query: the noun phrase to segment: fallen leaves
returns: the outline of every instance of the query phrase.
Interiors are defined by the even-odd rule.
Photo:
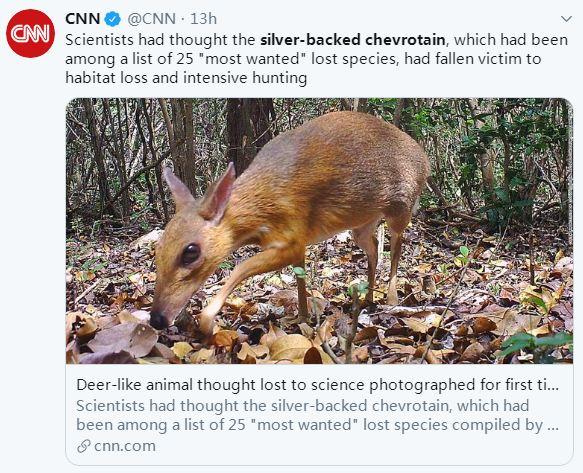
[[[488,332],[491,332],[498,329],[497,323],[488,317],[478,316],[473,318],[472,325],[473,332],[477,334]]]
[[[172,350],[175,356],[181,359],[184,359],[193,349],[193,348],[189,343],[185,342],[178,342],[173,345]]]
[[[94,353],[99,352],[104,352],[113,353],[122,351],[126,351],[135,358],[144,357],[152,350],[158,339],[156,331],[151,326],[138,323],[131,322],[115,326],[109,329],[98,332],[92,340],[87,345]]]
[[[123,324],[128,323],[149,323],[150,319],[150,315],[149,312],[143,310],[139,310],[131,312],[127,310],[122,310],[117,316],[119,323]]]
[[[347,347],[347,335],[352,329],[350,299],[346,291],[351,283],[366,280],[366,260],[347,232],[309,250],[304,277],[309,290],[308,306],[311,320],[299,320],[295,274],[291,267],[280,272],[257,276],[243,283],[228,299],[217,321],[218,329],[210,339],[204,341],[197,332],[193,317],[221,287],[222,281],[237,262],[255,251],[243,249],[219,269],[195,296],[181,324],[157,333],[148,324],[156,275],[153,259],[153,248],[162,231],[155,231],[130,243],[84,241],[67,243],[68,266],[65,274],[67,286],[66,343],[67,363],[139,363],[143,364],[178,363],[314,364],[331,363],[330,350],[342,363]],[[388,284],[389,259],[383,258],[379,263],[375,304],[359,314],[356,337],[353,342],[352,355],[354,363],[418,363],[424,355],[427,363],[469,363],[532,362],[534,358],[524,351],[501,360],[498,356],[506,339],[522,333],[539,340],[573,329],[573,260],[567,248],[543,250],[542,245],[533,259],[535,285],[529,285],[530,256],[520,235],[501,240],[499,236],[450,228],[436,239],[433,228],[425,232],[420,224],[408,229],[399,274],[400,307],[384,305]],[[446,312],[450,297],[462,274],[461,268],[470,253],[475,255],[463,277],[458,294]],[[555,359],[569,362],[572,356],[566,347],[558,347],[554,353]],[[485,246],[475,252],[475,241]]]
[[[270,346],[271,359],[276,361],[285,360],[293,361],[299,359],[303,359],[304,356],[307,350],[313,347],[312,342],[300,334],[291,334],[279,338]]]
[[[220,330],[214,334],[211,339],[210,344],[215,346],[219,348],[223,348],[228,351],[232,351],[233,347],[238,340],[239,336],[237,332],[232,330]]]
[[[527,331],[536,328],[542,317],[541,315],[535,314],[528,312],[521,312],[511,309],[503,309],[489,313],[481,313],[484,315],[496,324],[496,328],[491,332],[496,335],[503,335],[507,336],[512,335],[519,331]]]
[[[528,285],[520,294],[519,299],[521,303],[533,305],[541,314],[546,315],[557,303],[562,295],[563,287],[559,286],[556,291],[552,291],[548,288],[543,286],[536,286]]]
[[[148,247],[156,243],[161,237],[164,231],[160,229],[154,229],[148,233],[134,240],[130,245],[134,249],[139,249],[143,247]]]
[[[415,318],[411,317],[409,318],[404,318],[403,317],[402,322],[414,332],[424,334],[426,334],[429,328],[429,326],[423,322]]]
[[[137,362],[135,358],[128,352],[124,350],[115,352],[107,351],[86,354],[78,360],[80,364],[136,364]]]
[[[269,348],[264,345],[259,345],[251,346],[246,342],[242,342],[241,348],[237,354],[237,358],[242,361],[249,360],[250,358],[255,360],[260,359],[264,359],[268,356],[269,352]]]
[[[215,353],[213,349],[205,348],[201,348],[201,349],[193,353],[189,359],[190,363],[195,364],[201,364],[210,363],[215,360]]]
[[[77,334],[78,339],[82,341],[89,340],[94,336],[96,332],[98,327],[96,322],[93,318],[89,317],[85,317],[80,319],[78,323],[78,327],[76,331],[76,336]]]
[[[481,343],[476,341],[472,343],[464,350],[459,359],[459,363],[477,363],[484,352],[484,348]]]
[[[287,335],[282,329],[276,326],[269,322],[269,331],[260,338],[260,343],[266,346],[270,349],[273,344],[278,338],[283,337]]]

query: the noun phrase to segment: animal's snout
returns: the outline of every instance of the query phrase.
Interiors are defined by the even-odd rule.
[[[150,325],[156,329],[161,330],[166,328],[169,326],[168,322],[162,314],[161,312],[157,311],[152,311],[150,315]]]

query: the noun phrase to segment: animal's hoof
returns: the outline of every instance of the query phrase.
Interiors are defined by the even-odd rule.
[[[202,312],[198,318],[199,326],[199,330],[208,340],[212,337],[214,330],[215,323],[214,320],[214,316],[210,316]]]

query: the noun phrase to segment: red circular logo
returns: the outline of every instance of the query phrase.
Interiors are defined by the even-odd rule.
[[[49,17],[41,11],[33,9],[27,9],[17,13],[12,17],[7,26],[6,33],[8,44],[15,53],[23,57],[32,58],[40,56],[44,54],[49,50],[53,43],[55,35],[54,25]]]

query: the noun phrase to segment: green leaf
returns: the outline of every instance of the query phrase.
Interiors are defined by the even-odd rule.
[[[494,191],[495,195],[502,201],[506,203],[510,203],[510,197],[506,190],[501,188],[495,188]]]
[[[530,206],[533,204],[533,200],[531,199],[527,199],[529,200],[524,200],[516,201],[511,204],[512,207],[517,208],[525,207]]]
[[[504,348],[516,343],[526,342],[529,344],[534,344],[535,337],[532,335],[525,332],[519,332],[509,337],[503,341],[501,346]]]
[[[512,189],[514,189],[525,184],[526,182],[525,180],[518,176],[513,176],[509,183],[509,187]]]
[[[540,297],[530,294],[528,296],[524,297],[523,302],[527,302],[540,307],[547,313],[549,309],[548,308],[544,300]]]
[[[562,346],[569,344],[573,342],[573,335],[567,332],[559,332],[552,335],[539,338],[535,338],[535,346],[555,346],[557,347]]]
[[[459,250],[462,255],[466,258],[468,257],[470,251],[468,247],[464,246],[461,246]]]
[[[350,286],[348,289],[348,292],[351,297],[354,297],[358,295],[366,295],[368,288],[369,287],[368,282],[360,282]]]
[[[520,351],[521,349],[526,348],[531,346],[531,342],[524,340],[512,344],[498,354],[498,357],[502,358],[514,352]]]
[[[468,262],[468,258],[467,258],[463,256],[456,256],[454,259],[454,263],[456,266],[461,268],[463,266]]]
[[[306,273],[303,267],[293,267],[293,271],[298,278],[305,279],[306,277]]]

